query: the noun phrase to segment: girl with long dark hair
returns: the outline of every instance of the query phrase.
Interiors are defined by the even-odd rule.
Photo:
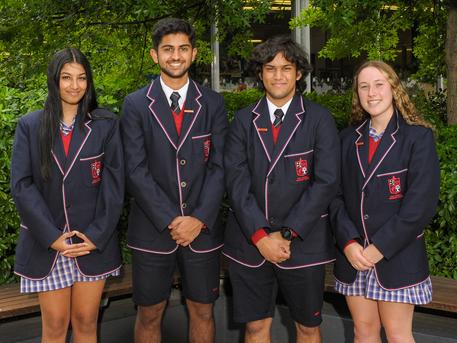
[[[42,318],[42,342],[65,342],[68,326],[71,321],[74,342],[96,342],[96,331],[99,305],[106,278],[120,274],[121,259],[116,231],[116,227],[122,208],[124,189],[124,171],[122,150],[117,118],[108,111],[97,107],[97,103],[90,66],[87,59],[77,48],[67,48],[55,53],[48,67],[48,96],[43,109],[24,115],[18,122],[13,149],[11,168],[11,191],[21,219],[19,238],[16,250],[15,273],[21,277],[21,293],[38,292]]]

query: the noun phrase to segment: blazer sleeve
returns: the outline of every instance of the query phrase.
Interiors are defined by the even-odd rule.
[[[102,180],[98,194],[94,220],[89,226],[89,230],[87,230],[87,235],[91,241],[95,244],[98,250],[103,251],[116,229],[119,218],[122,211],[124,196],[124,165],[123,152],[119,128],[119,119],[111,119],[112,126],[104,145],[104,165],[102,173]]]
[[[220,97],[214,109],[209,108],[208,111],[213,111],[214,120],[211,132],[211,147],[209,160],[207,164],[205,177],[196,207],[191,215],[201,220],[207,226],[208,230],[212,230],[220,210],[221,201],[225,191],[223,158],[225,137],[227,132],[228,124],[223,98]]]
[[[32,141],[30,128],[23,118],[18,123],[16,130],[13,146],[11,165],[11,192],[23,224],[28,228],[33,236],[44,249],[48,249],[53,242],[62,235],[62,231],[56,225],[49,209],[42,195],[34,182],[32,169],[32,153],[30,148],[32,144],[37,144],[37,142]],[[39,156],[34,156],[33,158],[39,158]]]
[[[124,101],[123,110],[123,115],[121,119],[121,132],[123,141],[127,188],[128,193],[134,197],[135,201],[142,209],[149,219],[160,232],[164,231],[173,219],[180,215],[178,208],[173,203],[163,189],[157,183],[152,176],[148,167],[148,157],[145,147],[145,143],[141,113],[135,106],[128,96]]]
[[[240,224],[242,231],[250,243],[251,238],[255,231],[261,228],[270,226],[253,193],[250,192],[251,186],[251,175],[248,164],[247,153],[247,141],[246,136],[248,133],[248,129],[244,128],[238,115],[236,115],[231,125],[229,133],[227,137],[224,160],[226,179],[226,185],[232,208],[234,209],[235,215]]]
[[[423,135],[415,140],[411,151],[410,160],[408,167],[407,182],[407,190],[401,204],[400,210],[387,221],[372,237],[372,242],[387,260],[413,241],[421,234],[424,228],[430,221],[435,213],[437,202],[438,204],[440,177],[439,161],[437,155],[432,131],[428,128]]]
[[[303,240],[315,227],[317,222],[322,214],[326,212],[330,203],[336,194],[338,189],[340,168],[340,142],[334,121],[329,112],[324,112],[319,115],[319,120],[316,126],[316,136],[314,148],[314,178],[311,185],[301,196],[292,208],[284,222],[284,226],[292,228]]]
[[[329,208],[329,214],[332,230],[338,247],[343,251],[347,243],[351,240],[358,239],[362,239],[358,231],[356,226],[350,218],[345,205],[344,198],[342,194],[341,190],[339,190],[337,195],[331,202]]]

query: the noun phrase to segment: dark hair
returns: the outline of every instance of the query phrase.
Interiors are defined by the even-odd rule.
[[[182,19],[174,18],[165,18],[158,21],[154,26],[152,30],[154,48],[157,49],[162,39],[166,35],[171,34],[182,33],[188,36],[192,47],[195,47],[195,31],[191,24],[186,21]]]
[[[282,53],[287,61],[288,61],[296,65],[297,71],[301,73],[302,77],[297,82],[297,88],[302,92],[305,88],[305,77],[312,69],[305,52],[304,52],[302,48],[287,35],[280,35],[269,39],[255,47],[253,50],[250,63],[253,70],[262,88],[263,88],[263,83],[260,77],[264,65],[274,59],[278,53]]]
[[[73,48],[66,48],[55,53],[48,66],[47,77],[48,93],[40,123],[39,137],[41,164],[41,174],[45,180],[49,179],[51,167],[51,151],[59,131],[59,123],[62,116],[62,105],[60,95],[60,76],[63,66],[68,63],[77,63],[82,65],[86,73],[87,87],[85,94],[78,105],[78,113],[80,117],[79,122],[81,126],[87,120],[87,116],[89,112],[97,108],[97,103],[92,74],[89,62],[80,50]]]

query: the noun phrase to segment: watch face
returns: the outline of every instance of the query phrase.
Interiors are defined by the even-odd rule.
[[[282,230],[281,228],[281,235],[284,239],[288,240],[291,240],[292,238],[292,234],[291,230],[287,228],[283,228]]]

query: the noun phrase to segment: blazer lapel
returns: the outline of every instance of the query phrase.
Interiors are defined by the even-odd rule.
[[[369,138],[369,123],[366,119],[356,130],[357,135],[358,133],[358,137],[355,142],[355,147],[359,168],[364,179],[366,178],[368,166],[368,160]]]
[[[268,108],[267,102],[264,96],[256,105],[253,110],[254,115],[253,124],[259,138],[261,144],[268,160],[271,164],[274,146],[272,133],[271,130],[272,126]]]
[[[272,161],[273,164],[270,168],[272,169],[282,154],[290,140],[294,134],[302,120],[301,117],[305,111],[302,97],[299,95],[295,95],[284,118],[276,143],[274,147]]]
[[[82,116],[78,115],[76,120],[71,139],[68,154],[64,168],[65,172],[64,179],[65,179],[71,170],[79,156],[79,155],[87,140],[90,135],[92,130],[89,125],[92,120],[88,120],[81,126],[80,121]]]
[[[372,158],[371,162],[368,167],[366,175],[364,184],[362,189],[364,189],[375,173],[396,142],[395,136],[398,131],[398,115],[396,109],[389,122],[378,146]],[[367,131],[369,125],[367,123]]]
[[[146,96],[150,101],[150,102],[148,107],[154,117],[163,131],[171,145],[176,149],[178,145],[178,137],[177,133],[176,128],[169,104],[161,87],[159,79],[158,78],[151,83]]]
[[[52,155],[62,175],[66,174],[65,173],[65,169],[66,161],[67,158],[65,154],[62,140],[60,134],[60,130],[59,130],[55,138],[54,146],[51,152]]]
[[[189,87],[186,96],[184,107],[183,120],[181,130],[181,134],[178,141],[178,151],[188,136],[192,128],[200,113],[202,107],[199,100],[202,95],[200,91],[194,81],[190,80],[189,83]]]

